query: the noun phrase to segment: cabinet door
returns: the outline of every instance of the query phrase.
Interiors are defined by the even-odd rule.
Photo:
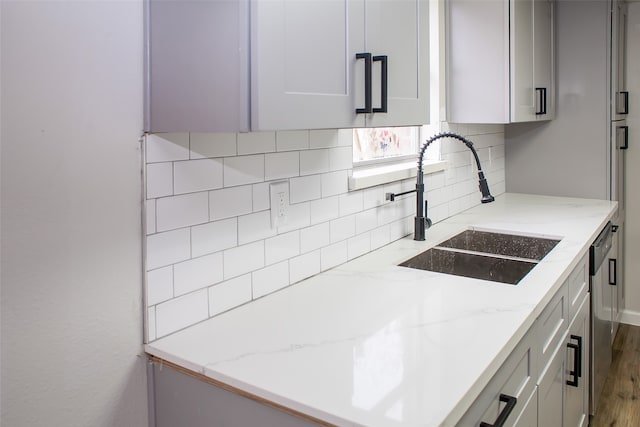
[[[553,69],[554,69],[554,28],[553,24],[554,12],[554,0],[534,0],[534,101],[536,120],[548,120],[553,118],[555,114],[555,97]]]
[[[514,427],[538,427],[537,406],[537,388],[534,389],[525,405],[524,409],[514,424]]]
[[[149,0],[146,7],[147,47],[145,62],[145,132],[167,132],[248,131],[249,125],[249,14],[247,1],[230,0],[208,1],[184,0],[175,1]]]
[[[364,126],[364,116],[355,114],[356,107],[364,105],[364,61],[356,59],[356,53],[364,51],[364,0],[299,0],[295,1],[281,0],[251,0],[251,80],[252,84],[251,103],[251,130],[334,128]]]
[[[611,67],[612,89],[612,110],[612,118],[617,119],[624,119],[628,113],[628,95],[626,83],[626,54],[627,44],[626,40],[627,26],[627,6],[625,2],[621,1],[614,1],[612,9],[611,49],[612,59]]]
[[[511,17],[510,36],[511,72],[511,122],[518,122],[535,120],[534,61],[534,0],[512,0],[510,13]]]
[[[554,352],[550,362],[543,371],[538,387],[538,426],[563,426],[563,393],[565,381],[565,345],[564,338]]]
[[[445,2],[446,12],[446,74],[447,96],[447,121],[455,123],[508,123],[510,119],[510,96],[509,83],[510,75],[509,56],[509,17],[510,13],[509,2],[503,1],[481,1],[449,0]]]
[[[590,312],[589,295],[584,299],[570,327],[566,342],[567,349],[566,360],[565,408],[564,423],[565,427],[587,427],[589,420],[589,359],[588,355],[590,343],[589,316]]]
[[[387,96],[387,112],[370,114],[366,118],[366,125],[370,127],[412,125],[429,123],[429,29],[428,0],[367,0],[365,11],[366,38],[365,43],[365,50],[375,55],[386,56],[388,69]],[[381,76],[381,62],[374,62],[372,89],[373,109],[381,107],[381,89],[383,84]]]

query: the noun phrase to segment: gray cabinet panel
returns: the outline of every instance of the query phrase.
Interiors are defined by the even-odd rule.
[[[245,131],[249,129],[249,27],[248,1],[244,0],[195,1],[191,0],[148,0],[147,5],[147,78],[145,114],[145,130],[151,132],[204,131]]]
[[[209,384],[165,366],[154,363],[152,380],[153,396],[153,408],[156,427],[248,427],[252,426],[271,427],[316,427],[320,425],[294,416],[247,398]]]

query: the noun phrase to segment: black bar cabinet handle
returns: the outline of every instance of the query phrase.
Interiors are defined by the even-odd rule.
[[[506,405],[500,413],[494,424],[490,424],[483,422],[480,423],[480,427],[502,427],[505,423],[510,414],[516,406],[517,402],[517,398],[515,397],[504,394],[500,394],[499,400],[506,403]]]
[[[627,91],[622,91],[618,94],[624,97],[624,102],[622,106],[622,110],[616,112],[619,114],[629,115],[629,92]]]
[[[373,57],[373,62],[381,62],[381,108],[373,108],[373,113],[387,113],[387,106],[388,96],[387,92],[388,82],[388,78],[387,55],[382,55]]]
[[[623,143],[619,148],[623,150],[627,150],[628,149],[629,135],[629,131],[628,126],[617,126],[619,127],[616,127],[624,132],[624,136]]]
[[[617,284],[617,260],[615,259],[609,259],[609,285],[616,286]],[[613,271],[613,276],[612,274]]]
[[[536,88],[535,91],[536,89],[537,98],[539,103],[539,107],[536,112],[535,114],[538,115],[543,115],[547,114],[547,89],[545,88]]]
[[[373,113],[372,102],[372,88],[371,84],[372,78],[372,54],[368,52],[362,53],[356,53],[356,59],[365,59],[365,79],[364,83],[365,87],[365,108],[356,108],[356,114],[369,113]]]
[[[579,381],[579,373],[578,369],[580,362],[579,363],[580,357],[580,350],[578,344],[571,343],[567,343],[567,347],[574,350],[574,369],[568,373],[574,377],[570,380],[566,380],[566,384],[574,387],[578,387]]]

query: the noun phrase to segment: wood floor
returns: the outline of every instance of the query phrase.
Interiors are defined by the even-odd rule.
[[[597,408],[596,415],[591,421],[591,427],[603,427],[607,426],[624,427],[640,427],[640,327],[621,324],[613,346],[613,362],[603,389],[602,395]]]

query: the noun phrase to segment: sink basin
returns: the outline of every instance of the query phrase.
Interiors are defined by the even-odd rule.
[[[558,244],[559,240],[547,238],[486,231],[482,231],[470,229],[462,232],[436,246],[441,247],[460,249],[468,251],[500,255],[539,261],[545,256]]]
[[[515,285],[521,281],[557,244],[559,240],[543,237],[527,236],[504,233],[474,230],[467,230],[435,246],[400,264],[400,266],[425,270]]]

